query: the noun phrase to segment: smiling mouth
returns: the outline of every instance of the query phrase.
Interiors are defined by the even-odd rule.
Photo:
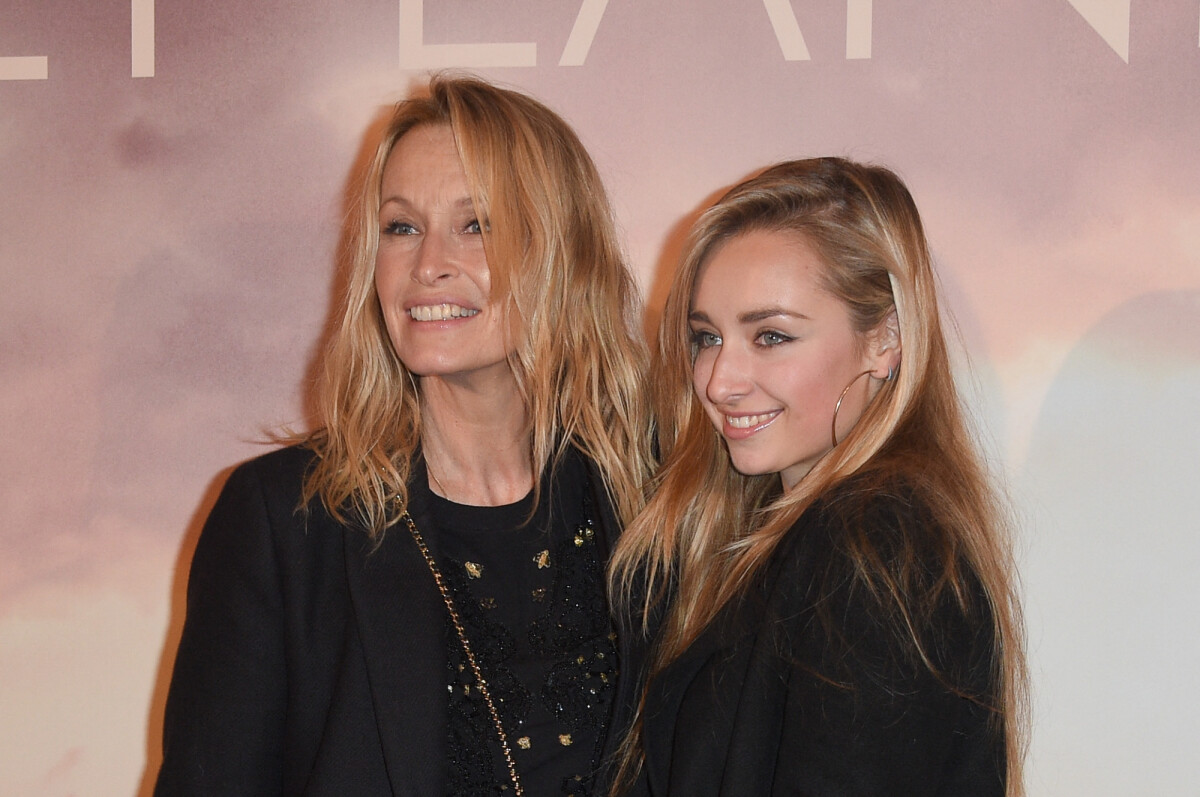
[[[443,321],[453,319],[471,317],[478,314],[479,310],[465,307],[460,305],[445,303],[441,304],[416,306],[408,309],[408,313],[413,321]]]
[[[735,417],[726,415],[725,418],[726,423],[732,428],[739,429],[749,429],[764,424],[773,419],[781,412],[777,410],[768,413]]]

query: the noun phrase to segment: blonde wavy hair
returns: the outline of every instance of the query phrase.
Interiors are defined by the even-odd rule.
[[[932,590],[915,568],[888,567],[876,542],[864,533],[852,539],[853,574],[883,605],[898,610],[910,632],[931,616],[945,588],[967,610],[972,576],[981,584],[993,623],[993,716],[1006,737],[1009,794],[1020,794],[1026,709],[1022,622],[1011,559],[1006,515],[973,443],[951,373],[929,251],[915,203],[900,179],[888,170],[832,157],[780,163],[732,188],[694,225],[665,307],[654,369],[663,466],[655,480],[656,490],[643,513],[626,529],[610,564],[610,586],[615,604],[647,627],[655,605],[672,595],[652,655],[649,678],[684,652],[723,607],[740,594],[806,508],[853,475],[856,495],[907,484],[932,510],[945,572],[935,574]],[[896,312],[903,359],[895,378],[885,383],[854,427],[793,489],[783,492],[778,475],[745,476],[737,472],[692,387],[693,344],[688,318],[697,278],[708,257],[725,241],[755,230],[802,235],[824,263],[823,287],[847,304],[855,330],[864,337]],[[617,763],[617,789],[636,775],[642,759],[639,716]],[[905,637],[921,660],[937,672],[915,631]],[[899,561],[917,563],[916,541],[902,539]]]
[[[606,192],[593,162],[569,125],[544,105],[522,93],[498,87],[470,75],[436,75],[424,93],[399,103],[377,146],[350,216],[347,287],[340,301],[340,319],[324,353],[317,391],[318,429],[304,440],[319,455],[304,484],[305,502],[319,496],[330,513],[342,522],[354,517],[376,541],[400,517],[409,502],[407,486],[421,439],[421,409],[417,381],[395,354],[385,326],[374,282],[383,170],[396,142],[417,126],[446,125],[452,131],[483,232],[485,253],[492,279],[492,300],[502,302],[518,333],[509,361],[527,409],[534,473],[550,468],[571,445],[596,462],[619,517],[627,523],[644,504],[644,483],[652,468],[650,405],[642,389],[647,359],[639,330],[640,298],[624,261]]]

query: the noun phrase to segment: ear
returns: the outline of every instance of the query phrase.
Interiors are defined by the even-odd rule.
[[[898,371],[902,357],[902,346],[897,311],[893,308],[879,325],[867,335],[867,365],[873,378],[885,380]]]

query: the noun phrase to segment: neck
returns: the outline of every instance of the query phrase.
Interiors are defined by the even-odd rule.
[[[449,382],[437,377],[426,377],[421,379],[422,411],[422,445],[431,489],[453,502],[479,506],[495,506],[513,503],[527,495],[533,485],[530,436],[527,427],[527,413],[510,375],[509,379],[496,384],[470,385]]]

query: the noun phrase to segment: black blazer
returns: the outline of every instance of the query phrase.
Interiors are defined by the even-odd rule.
[[[336,523],[317,500],[301,510],[301,483],[314,455],[307,449],[292,446],[255,459],[234,470],[204,527],[193,559],[188,586],[187,614],[166,706],[163,759],[155,795],[394,795],[444,797],[447,720],[445,641],[446,610],[426,563],[408,534],[393,528],[375,550],[363,529]],[[601,549],[606,558],[618,534],[617,522],[595,467],[572,449],[555,476],[591,480]],[[428,511],[429,492],[423,477],[410,484],[410,515],[427,536],[435,528]]]
[[[1004,738],[988,724],[989,712],[977,701],[956,693],[917,662],[896,638],[897,616],[886,617],[852,577],[845,549],[846,518],[826,505],[809,510],[788,533],[746,598],[727,608],[689,649],[651,683],[646,698],[644,726],[645,766],[631,794],[679,797],[793,795],[824,797],[923,795],[1004,795]],[[932,657],[958,688],[986,701],[990,698],[990,614],[985,606],[970,619],[947,597],[930,626],[919,630]],[[928,514],[907,498],[876,496],[849,523],[865,523],[886,553],[896,549],[887,542],[926,529]],[[818,620],[817,595],[824,595],[836,626],[830,630]]]

